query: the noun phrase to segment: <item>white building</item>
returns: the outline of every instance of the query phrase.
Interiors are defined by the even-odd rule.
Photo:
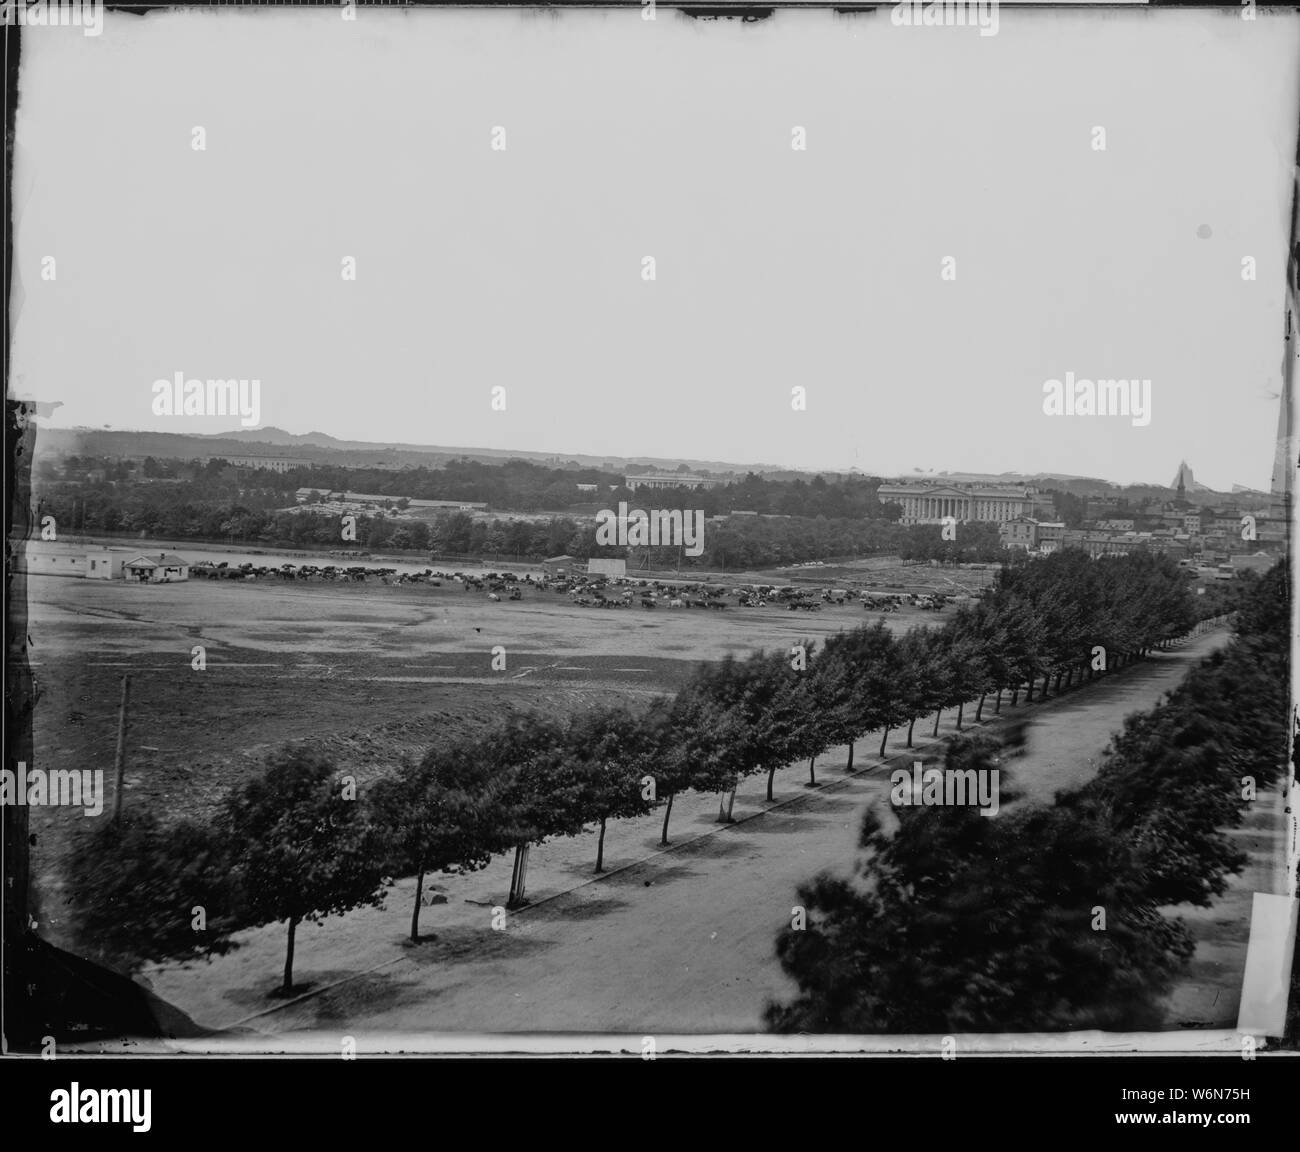
[[[282,473],[299,468],[310,467],[312,462],[305,459],[268,456],[211,456],[204,459],[205,464],[214,459],[222,459],[234,467],[271,470],[278,473]]]
[[[587,575],[592,576],[600,575],[608,577],[625,577],[627,573],[627,564],[626,559],[613,559],[591,558],[587,564]]]
[[[87,548],[86,553],[86,570],[83,575],[89,579],[100,579],[109,580],[124,576],[123,567],[127,559],[133,556],[133,552],[129,549],[106,547],[99,548]]]
[[[76,577],[85,576],[87,569],[85,546],[49,541],[33,540],[27,542],[21,553],[21,569],[30,574],[45,574]]]
[[[722,481],[704,478],[696,475],[681,473],[628,475],[624,479],[629,490],[635,491],[641,488],[651,489],[696,488],[710,489],[722,483]]]
[[[163,553],[154,554],[140,554],[122,564],[124,578],[129,582],[152,583],[163,583],[185,581],[189,578],[189,562],[174,553]]]
[[[879,501],[897,503],[902,507],[901,524],[939,523],[950,516],[959,521],[1002,523],[1031,517],[1035,510],[1036,489],[1028,487],[974,486],[924,482],[881,485],[878,491]]]

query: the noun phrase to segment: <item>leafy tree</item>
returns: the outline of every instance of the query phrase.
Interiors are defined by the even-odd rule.
[[[478,766],[475,740],[464,738],[431,754],[418,764],[404,763],[396,775],[377,782],[369,799],[387,846],[386,870],[392,875],[416,874],[416,885],[410,928],[411,943],[419,943],[419,920],[425,874],[432,869],[466,872],[484,867],[492,858],[494,811],[501,785]],[[447,760],[455,760],[462,768],[456,785],[447,784],[438,770]]]
[[[606,707],[590,710],[576,717],[569,729],[569,755],[584,765],[583,776],[586,790],[579,804],[589,817],[600,821],[595,872],[603,872],[606,825],[609,819],[631,818],[648,813],[653,806],[644,779],[650,772],[654,751],[651,734],[639,719],[623,707]]]
[[[74,915],[82,936],[99,955],[136,967],[144,962],[221,954],[235,947],[229,935],[241,927],[229,882],[226,843],[208,824],[187,818],[164,823],[145,809],[127,811],[119,820],[93,821],[93,828],[81,836],[71,859],[68,887],[76,899]]]
[[[987,820],[971,807],[900,808],[898,831],[888,838],[873,812],[864,823],[860,867],[852,881],[822,874],[798,893],[810,917],[805,931],[785,930],[778,939],[778,955],[801,989],[791,1004],[768,1006],[768,1026],[778,1031],[885,1032],[1005,1031],[1153,1025],[1159,1017],[1155,1003],[1192,948],[1183,928],[1165,920],[1145,901],[1125,861],[1126,847],[1095,820],[1078,821],[1060,810],[1032,806]],[[991,741],[979,737],[950,744],[947,767],[986,770],[996,762]],[[1093,906],[1100,904],[1114,911],[1105,934],[1092,930]]]
[[[474,741],[479,767],[446,765],[444,774],[449,783],[461,784],[468,772],[486,771],[501,784],[495,810],[497,839],[493,851],[515,848],[515,862],[507,905],[514,908],[526,903],[526,873],[530,847],[557,835],[574,835],[581,830],[589,815],[584,806],[585,787],[582,766],[569,759],[566,731],[561,721],[534,713],[508,712]]]
[[[312,922],[365,905],[382,905],[383,893],[382,846],[359,800],[350,799],[332,764],[316,752],[289,748],[272,756],[265,769],[228,793],[218,826],[231,851],[231,880],[237,887],[242,922],[253,926],[279,921],[287,923],[287,944],[282,993],[291,993],[296,927],[302,921]]]

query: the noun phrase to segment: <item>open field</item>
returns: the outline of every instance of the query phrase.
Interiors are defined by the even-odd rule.
[[[575,606],[568,597],[526,587],[522,602],[492,602],[459,586],[207,581],[147,585],[36,575],[25,578],[32,670],[41,695],[33,724],[34,766],[50,769],[102,769],[111,782],[121,677],[131,674],[125,801],[180,815],[202,812],[271,749],[290,740],[318,744],[362,783],[389,770],[404,755],[418,757],[441,737],[486,723],[505,706],[563,712],[601,701],[635,702],[676,688],[697,662],[815,639],[873,618],[856,605],[828,606],[818,613],[792,612],[774,605],[759,609],[600,609]],[[50,938],[65,945],[56,897],[69,824],[84,817],[55,808],[32,810],[33,872]],[[944,619],[942,614],[904,610],[885,617],[892,629]],[[492,647],[506,649],[506,669],[492,671]],[[206,670],[191,669],[193,647],[205,648]]]

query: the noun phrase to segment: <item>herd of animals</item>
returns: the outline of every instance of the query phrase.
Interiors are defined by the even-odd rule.
[[[535,577],[531,574],[442,572],[427,568],[421,572],[400,572],[394,568],[353,565],[284,564],[277,566],[201,562],[190,567],[192,579],[274,580],[297,582],[377,582],[387,585],[421,584],[436,587],[446,583],[459,583],[464,591],[484,593],[489,601],[521,601],[525,589],[565,596],[581,607],[625,608],[637,603],[644,609],[655,609],[662,604],[672,609],[725,609],[731,605],[747,608],[783,607],[791,611],[820,611],[823,606],[861,603],[866,611],[886,613],[909,607],[939,611],[954,601],[952,596],[940,593],[885,593],[758,584],[732,586],[667,582],[661,580],[579,575]]]

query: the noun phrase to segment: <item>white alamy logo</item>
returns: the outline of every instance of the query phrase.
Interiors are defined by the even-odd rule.
[[[1000,774],[998,769],[924,769],[922,761],[915,761],[911,774],[905,769],[895,770],[891,775],[891,803],[895,806],[979,806],[981,816],[991,817],[998,813],[1000,800]]]
[[[703,553],[704,510],[652,510],[648,512],[638,509],[628,510],[627,502],[620,502],[617,513],[606,508],[597,513],[596,544],[602,546],[637,546],[684,545],[684,554],[696,558]]]
[[[103,1089],[81,1088],[74,1080],[68,1089],[56,1089],[51,1092],[50,1120],[54,1123],[131,1123],[134,1132],[148,1132],[151,1127],[151,1089]]]
[[[103,770],[56,770],[49,772],[39,769],[28,771],[26,763],[19,761],[16,772],[8,768],[0,769],[0,805],[55,806],[83,807],[85,816],[98,816],[103,810],[104,802]]]
[[[978,27],[980,37],[996,36],[998,29],[998,0],[983,2],[939,2],[924,4],[918,0],[905,0],[894,6],[891,12],[891,23],[895,26],[910,27],[961,26]]]
[[[0,6],[0,25],[31,27],[80,27],[86,37],[98,37],[102,32],[104,11],[103,0],[5,0]]]
[[[1151,379],[1100,379],[1096,381],[1075,377],[1074,372],[1066,372],[1065,380],[1051,379],[1043,384],[1044,397],[1043,410],[1046,415],[1086,416],[1132,416],[1132,425],[1143,427],[1149,425],[1151,418]]]
[[[153,414],[161,416],[239,416],[245,428],[260,425],[260,379],[231,379],[185,380],[183,372],[177,372],[172,380],[158,379],[152,386],[154,397],[152,408]]]

